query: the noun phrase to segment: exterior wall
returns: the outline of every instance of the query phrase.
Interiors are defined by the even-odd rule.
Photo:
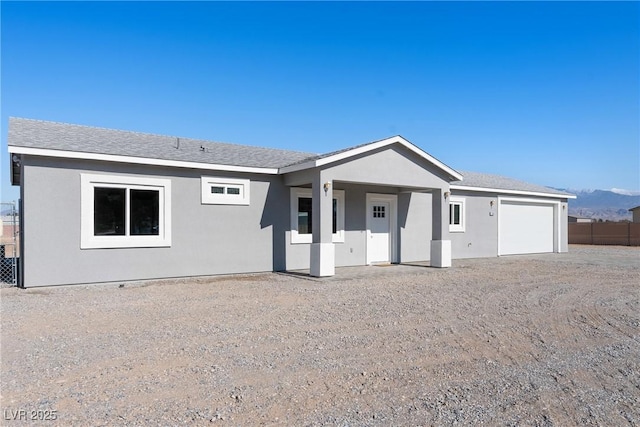
[[[452,192],[452,196],[465,198],[465,232],[450,232],[449,234],[452,244],[452,255],[454,259],[488,257],[498,256],[498,226],[499,216],[497,207],[499,194],[485,193],[457,190]],[[568,252],[568,205],[565,199],[560,204],[560,241],[559,252]],[[521,196],[533,200],[556,201],[559,199],[554,199],[535,197]],[[508,197],[520,197],[510,195]],[[493,207],[489,204],[493,201]]]
[[[441,188],[448,192],[449,185],[445,178],[441,176],[443,172],[425,160],[418,157],[413,153],[402,147],[390,146],[375,152],[371,152],[330,165],[326,167],[322,167],[323,173],[337,181],[356,183],[370,185],[374,183],[378,185],[412,188]],[[285,174],[285,181],[287,185],[296,186],[310,184],[314,175],[318,173],[318,168]]]
[[[568,252],[568,209],[569,209],[567,200],[563,200],[560,205],[560,245],[559,252],[563,253]]]
[[[640,223],[640,207],[636,207],[638,208],[634,208],[630,211],[632,211],[632,222],[635,223]]]
[[[251,272],[307,269],[310,263],[310,244],[291,244],[290,185],[306,185],[318,170],[297,172],[283,176],[233,173],[102,162],[23,156],[21,180],[23,286],[27,287]],[[412,157],[403,148],[389,148],[326,169],[337,190],[345,190],[345,242],[335,244],[336,266],[366,265],[366,193],[398,194],[396,234],[400,263],[430,260],[430,244],[433,234],[433,195],[423,191],[425,187],[434,189],[441,199],[449,184],[438,175],[432,166]],[[171,179],[172,238],[171,247],[98,249],[80,249],[81,233],[81,173],[111,174]],[[443,232],[442,240],[451,239],[452,258],[492,257],[498,254],[498,194],[455,190],[453,196],[465,198],[465,232]],[[251,200],[248,206],[224,205],[202,205],[200,180],[202,175],[251,180]],[[563,200],[560,206],[560,253],[568,250],[568,204]],[[375,185],[360,182],[380,182]]]
[[[488,257],[494,257],[498,255],[498,232],[497,195],[468,192],[458,191],[452,192],[452,196],[464,198],[465,206],[465,232],[449,232],[452,248],[452,255],[453,259]],[[493,206],[489,205],[493,201]]]
[[[220,172],[168,168],[23,156],[23,206],[24,234],[24,287],[220,274],[282,270],[285,266],[285,248],[284,235],[289,223],[288,215],[282,215],[282,206],[288,206],[289,193],[279,176],[236,174]],[[157,248],[80,249],[80,176],[82,172],[170,178],[172,205],[172,247]],[[251,178],[251,200],[249,206],[201,205],[201,175],[227,177]]]
[[[413,192],[400,194],[398,202],[400,235],[399,243],[400,247],[400,262],[405,263],[420,261],[429,261],[431,255],[430,250],[432,235],[432,195],[429,193],[423,193]]]

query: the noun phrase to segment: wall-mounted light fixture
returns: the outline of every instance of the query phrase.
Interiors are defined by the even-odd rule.
[[[492,199],[490,202],[490,206],[493,207],[494,206],[494,202]]]
[[[450,197],[450,192],[448,191],[446,192],[444,192],[444,196],[445,200],[448,199],[449,195]]]
[[[329,182],[325,182],[323,186],[325,193],[327,193],[330,187],[331,183]]]

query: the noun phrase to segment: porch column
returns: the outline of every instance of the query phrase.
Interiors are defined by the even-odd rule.
[[[333,276],[335,273],[335,255],[334,244],[332,243],[333,205],[333,181],[320,171],[314,177],[312,183],[312,241],[310,255],[310,274],[315,277]]]
[[[432,233],[430,263],[431,267],[451,267],[451,241],[448,240],[449,234],[449,201],[450,193],[448,188],[442,189],[434,189],[432,192]]]

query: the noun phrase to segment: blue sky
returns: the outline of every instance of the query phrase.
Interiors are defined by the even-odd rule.
[[[500,174],[553,187],[640,190],[640,4],[636,2],[469,2],[351,3],[85,2],[2,2],[1,6],[1,76],[2,200],[17,199],[17,190],[8,186],[7,117],[14,116],[321,153],[400,134],[453,168]]]

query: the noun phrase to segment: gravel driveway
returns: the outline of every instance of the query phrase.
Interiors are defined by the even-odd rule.
[[[42,425],[385,425],[611,425],[640,425],[640,248],[572,246],[569,253],[454,261],[453,269],[434,269],[417,266],[366,267],[338,270],[338,276],[325,281],[272,273],[129,284],[30,289],[1,288],[1,384],[2,426],[34,424],[31,418],[50,418]]]

